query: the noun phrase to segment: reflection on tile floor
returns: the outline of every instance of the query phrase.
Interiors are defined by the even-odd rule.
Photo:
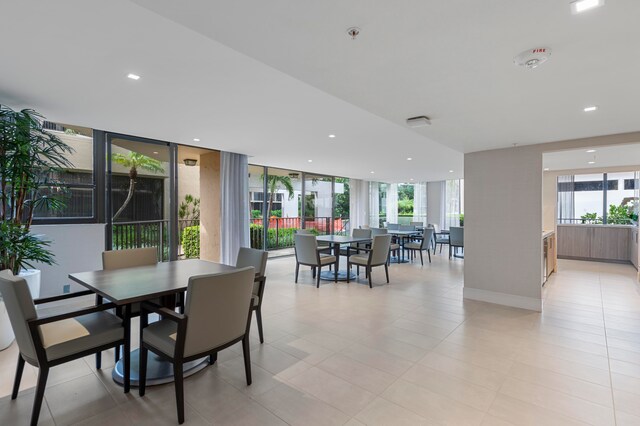
[[[463,260],[449,261],[445,255],[435,255],[431,265],[407,264],[390,266],[391,285],[383,284],[384,270],[374,271],[374,290],[361,283],[325,283],[317,290],[306,267],[301,270],[299,285],[293,283],[294,259],[290,258],[269,259],[264,309],[265,345],[258,344],[254,326],[252,343],[253,385],[245,386],[240,348],[236,346],[221,353],[217,364],[185,380],[186,424],[284,425],[378,424],[533,425],[547,424],[640,425],[640,287],[635,280],[636,272],[631,266],[560,260],[560,270],[545,285],[544,314],[462,300]],[[52,369],[40,424],[142,425],[177,424],[173,384],[149,388],[143,399],[134,391],[126,396],[111,379],[112,352],[103,355],[103,369],[96,372],[93,356]],[[0,425],[28,424],[37,370],[26,368],[21,393],[16,402],[9,399],[17,354],[15,345],[0,353]]]

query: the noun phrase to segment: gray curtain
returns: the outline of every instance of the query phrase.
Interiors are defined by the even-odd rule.
[[[239,248],[249,246],[249,197],[248,174],[248,159],[247,155],[225,152],[221,152],[221,251],[220,259],[223,264],[235,265]]]

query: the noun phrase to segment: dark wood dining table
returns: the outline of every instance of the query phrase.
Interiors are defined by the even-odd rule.
[[[234,270],[235,267],[197,259],[191,259],[168,262],[162,262],[155,265],[112,270],[103,270],[73,273],[68,277],[75,282],[93,291],[122,309],[125,321],[129,320],[131,304],[157,298],[175,299],[176,295],[187,290],[189,278],[194,276],[219,273]],[[173,381],[173,372],[171,363],[160,360],[157,356],[149,352],[147,368],[147,385],[155,385]],[[131,368],[130,378],[132,386],[137,386],[139,382],[139,353],[137,349],[131,352]],[[203,369],[207,364],[207,358],[184,364],[184,371],[185,377]],[[115,366],[112,374],[114,381],[120,384],[124,384],[124,357]],[[130,341],[130,330],[125,337]]]
[[[355,273],[346,270],[342,271],[339,268],[340,249],[342,244],[361,243],[366,243],[371,242],[371,238],[366,238],[338,235],[323,235],[317,237],[317,241],[329,243],[332,249],[334,255],[337,259],[336,269],[338,269],[338,281],[347,281],[347,274],[351,273],[350,279],[356,279]],[[325,271],[320,274],[321,279],[333,281],[334,279],[334,272],[330,271]]]

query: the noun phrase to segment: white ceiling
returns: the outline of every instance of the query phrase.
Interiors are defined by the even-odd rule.
[[[640,58],[636,54],[640,37],[640,2],[632,0],[609,1],[605,7],[575,16],[570,14],[568,0],[525,0],[367,2],[326,0],[321,2],[272,1],[138,0],[62,0],[54,2],[23,0],[2,5],[0,32],[4,40],[0,70],[0,102],[16,107],[32,106],[57,121],[249,154],[253,163],[382,181],[434,180],[462,176],[463,153],[491,148],[640,130],[638,113]],[[516,68],[511,62],[513,55],[537,45],[553,48],[552,59],[534,72]],[[423,114],[430,116],[434,125],[414,131],[405,127],[404,118]],[[346,28],[354,24],[363,30],[355,42],[345,35]],[[589,116],[580,110],[593,103],[601,108]],[[130,71],[143,76],[137,83],[125,77]]]
[[[557,170],[596,169],[601,169],[611,167],[622,167],[629,166],[636,170],[640,163],[640,143],[616,146],[594,147],[582,149],[543,153],[543,167],[552,171]],[[587,152],[587,149],[595,149],[595,152],[591,153]],[[590,161],[594,161],[594,164],[589,164]]]

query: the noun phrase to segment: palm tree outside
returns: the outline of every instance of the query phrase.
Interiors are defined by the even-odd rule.
[[[133,197],[135,191],[136,181],[138,174],[138,170],[145,170],[154,173],[164,173],[164,169],[160,161],[139,153],[131,151],[127,155],[116,153],[112,154],[112,161],[117,164],[129,169],[129,187],[127,197],[123,204],[113,216],[113,222],[117,219],[127,207]]]
[[[277,190],[281,189],[285,189],[288,193],[288,198],[289,200],[293,199],[294,195],[294,189],[293,184],[289,176],[274,175],[268,175],[267,182],[268,182],[269,200],[268,208],[267,213],[267,217],[271,217],[273,201],[274,201],[274,196]]]

